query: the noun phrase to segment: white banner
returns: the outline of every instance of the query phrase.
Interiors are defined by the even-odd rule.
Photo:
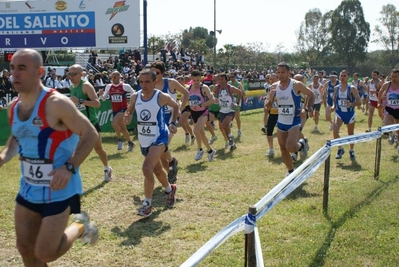
[[[42,50],[51,49],[62,49],[81,48],[86,49],[95,48],[99,49],[116,48],[136,48],[140,46],[140,7],[139,0],[102,0],[47,0],[43,1],[14,1],[0,2],[0,49],[10,50],[22,48],[33,48]]]

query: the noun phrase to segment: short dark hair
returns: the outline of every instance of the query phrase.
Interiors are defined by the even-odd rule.
[[[149,68],[144,68],[141,72],[140,70],[139,76],[144,75],[150,75],[152,79],[153,83],[156,79],[156,75],[157,76],[155,72]]]
[[[201,77],[202,75],[200,71],[198,70],[194,70],[191,72],[191,76],[196,77]]]
[[[379,71],[375,70],[373,70],[372,73],[376,73],[378,76],[380,74]]]
[[[286,68],[287,71],[291,70],[290,69],[290,65],[289,67],[288,63],[284,62],[280,62],[277,66],[278,67],[282,67]]]
[[[155,69],[161,70],[159,71],[163,74],[165,71],[165,66],[164,62],[157,60],[159,61],[154,61],[151,65],[150,67],[153,68],[157,68]]]

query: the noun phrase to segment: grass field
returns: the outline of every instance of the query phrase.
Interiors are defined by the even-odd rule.
[[[215,162],[194,161],[196,146],[184,145],[184,134],[181,127],[169,147],[179,162],[177,205],[172,209],[165,208],[166,197],[160,184],[156,183],[153,204],[154,208],[152,217],[145,218],[135,215],[143,197],[143,176],[141,172],[142,156],[137,146],[132,153],[116,150],[116,139],[113,133],[103,134],[103,142],[114,171],[114,179],[108,184],[103,183],[101,162],[95,152],[91,153],[81,168],[85,192],[82,199],[82,208],[89,213],[101,232],[100,240],[96,246],[82,246],[78,241],[69,252],[50,266],[144,266],[179,266],[214,235],[235,219],[247,213],[248,206],[256,203],[285,177],[286,170],[281,160],[276,138],[275,143],[276,156],[271,159],[264,157],[267,147],[266,138],[260,130],[263,123],[263,111],[253,110],[242,114],[243,136],[237,140],[238,149],[232,153],[225,149],[221,134],[217,131],[218,139],[213,146],[217,151]],[[349,160],[348,149],[341,160],[335,160],[336,147],[332,149],[329,210],[325,215],[322,209],[323,181],[324,165],[303,184],[261,219],[257,223],[261,238],[265,266],[399,266],[399,210],[398,193],[399,189],[398,156],[396,151],[384,138],[383,143],[380,177],[377,181],[373,179],[375,148],[375,141],[355,145],[356,163]],[[14,200],[18,188],[19,174],[19,164],[16,158],[1,168],[0,201],[0,266],[23,266],[16,247],[13,218]],[[197,266],[244,266],[244,233],[234,236],[210,254]],[[322,133],[312,133],[313,121],[309,120],[304,132],[309,139],[311,154],[318,150],[332,135],[323,116],[318,127]],[[367,116],[358,113],[355,133],[363,133],[367,127]],[[380,123],[379,118],[375,116],[374,131]],[[340,135],[346,136],[346,129],[344,125]],[[235,135],[237,131],[235,124],[232,130]]]

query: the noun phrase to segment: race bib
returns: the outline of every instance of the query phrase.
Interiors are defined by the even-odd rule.
[[[146,136],[155,136],[155,135],[157,128],[157,124],[154,122],[140,122],[142,123],[138,123],[138,131],[139,135]]]
[[[341,107],[347,107],[347,99],[339,99],[338,102],[338,106]]]
[[[222,107],[227,108],[229,103],[229,101],[224,101],[220,100],[219,103],[220,103],[220,107]]]
[[[51,160],[47,159],[37,159],[25,158],[21,158],[22,163],[23,167],[23,176],[25,180],[28,184],[40,186],[49,186],[50,183],[53,178],[52,176],[48,176],[48,175],[53,169],[53,165]]]
[[[86,106],[82,104],[76,104],[77,109],[81,111],[86,110]]]
[[[399,99],[389,99],[388,102],[389,106],[399,106]]]
[[[278,108],[279,115],[293,115],[294,113],[294,109],[293,105],[279,105]]]
[[[189,103],[190,107],[194,107],[196,105],[200,105],[201,103],[201,101],[195,100],[190,100]]]
[[[117,94],[113,94],[112,96],[111,94],[111,101],[114,102],[122,102],[123,99],[122,95]]]

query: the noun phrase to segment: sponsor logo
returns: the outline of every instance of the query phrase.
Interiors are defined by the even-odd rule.
[[[32,121],[32,125],[35,126],[41,126],[39,127],[43,126],[43,122],[41,118],[39,117],[35,117]]]
[[[145,121],[149,121],[151,118],[151,114],[149,110],[145,109],[141,111],[140,114],[140,119],[145,122]]]
[[[110,21],[117,13],[127,11],[129,9],[129,5],[125,5],[125,0],[121,1],[119,1],[115,2],[113,7],[112,8],[108,8],[105,14],[107,15],[111,15],[109,19]]]
[[[67,9],[67,2],[60,0],[56,2],[55,5],[56,10],[61,11],[63,11]]]
[[[110,44],[123,43],[127,44],[127,36],[123,36],[125,30],[123,25],[119,23],[115,23],[111,28],[111,32],[113,36],[109,36],[109,42]]]
[[[85,9],[86,7],[85,2],[84,4],[84,0],[81,0],[79,4],[79,9]]]

